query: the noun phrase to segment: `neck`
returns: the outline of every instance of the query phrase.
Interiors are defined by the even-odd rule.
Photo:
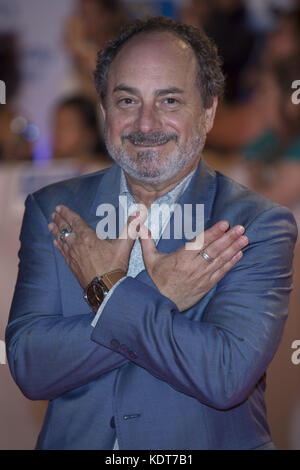
[[[138,204],[142,204],[149,208],[153,202],[162,196],[170,191],[195,169],[200,159],[196,160],[192,166],[190,166],[179,173],[172,178],[162,183],[153,184],[151,183],[145,183],[138,180],[125,173],[128,186],[135,200]]]

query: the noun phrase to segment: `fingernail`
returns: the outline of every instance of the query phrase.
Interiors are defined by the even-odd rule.
[[[229,225],[230,224],[226,221],[225,221],[221,223],[220,226],[221,230],[224,231],[228,229]]]
[[[240,239],[240,243],[241,245],[245,245],[249,243],[248,237],[246,236],[242,236]]]
[[[243,226],[239,225],[238,227],[237,225],[236,232],[239,234],[243,234],[245,230],[245,228]]]
[[[56,210],[58,213],[61,211],[61,207],[59,206],[58,207],[57,205]]]

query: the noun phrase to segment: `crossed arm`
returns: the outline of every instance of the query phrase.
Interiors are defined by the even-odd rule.
[[[174,302],[159,293],[145,270],[134,279],[128,278],[118,288],[117,295],[112,297],[105,307],[92,335],[93,340],[113,350],[112,337],[128,348],[117,348],[124,357],[128,357],[128,350],[134,352],[133,362],[161,380],[165,381],[178,391],[195,398],[207,405],[219,409],[226,409],[236,406],[246,399],[265,372],[279,345],[288,311],[289,295],[292,288],[292,261],[296,230],[292,216],[283,208],[277,207],[262,213],[246,230],[251,243],[246,247],[242,258],[191,310],[181,313]]]
[[[110,339],[115,338],[137,353],[134,362],[179,391],[195,397],[205,403],[221,408],[230,406],[245,398],[265,370],[278,345],[287,311],[289,293],[291,288],[291,263],[296,231],[291,214],[280,207],[266,212],[247,229],[251,244],[246,248],[244,256],[219,282],[217,287],[207,286],[207,293],[193,306],[196,322],[189,318],[175,302],[159,291],[152,278],[144,270],[136,279],[128,278],[120,284],[106,306],[95,329],[90,326],[94,315],[85,313],[64,317],[62,312],[56,262],[53,250],[52,237],[48,232],[46,220],[34,198],[30,197],[27,202],[21,236],[20,269],[7,332],[8,358],[12,374],[26,396],[33,399],[49,399],[96,379],[103,374],[127,363],[129,359],[123,351],[114,352]],[[197,317],[198,311],[203,313],[200,322]]]
[[[19,272],[6,333],[7,356],[12,375],[24,394],[31,399],[49,400],[58,397],[64,393],[94,380],[103,374],[129,362],[119,354],[97,344],[91,340],[93,313],[89,313],[88,307],[81,313],[74,311],[73,315],[64,316],[61,298],[61,289],[67,286],[60,285],[52,235],[48,232],[47,222],[34,197],[29,196],[27,200],[22,229],[20,238],[21,242]]]

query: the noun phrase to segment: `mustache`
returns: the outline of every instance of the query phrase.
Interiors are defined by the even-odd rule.
[[[125,134],[121,137],[122,143],[127,139],[133,144],[136,145],[148,147],[162,145],[172,140],[174,140],[177,144],[178,140],[178,135],[170,133],[165,133],[158,131],[151,132],[146,134],[141,131],[138,131]]]

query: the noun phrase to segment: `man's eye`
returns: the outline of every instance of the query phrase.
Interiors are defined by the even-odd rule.
[[[175,105],[179,104],[179,101],[177,99],[170,97],[169,98],[165,98],[164,101],[165,104],[170,105]]]
[[[123,98],[119,100],[118,103],[118,104],[123,105],[129,105],[133,103],[133,100],[130,98]]]

